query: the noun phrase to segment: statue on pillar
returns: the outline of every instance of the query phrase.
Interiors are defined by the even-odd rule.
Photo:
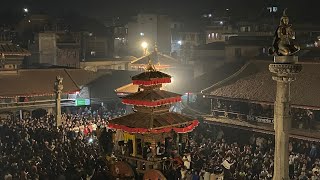
[[[58,85],[62,85],[63,78],[61,76],[57,76],[56,79],[56,83],[57,87]]]
[[[61,93],[61,92],[63,88],[63,77],[59,76],[57,76],[56,79],[55,83],[54,86],[55,84],[54,90],[55,88],[56,93]]]
[[[289,22],[289,18],[286,14],[286,8],[283,12],[283,15],[280,20],[280,24],[275,32],[273,43],[273,44],[271,48],[269,48],[269,55],[286,56],[291,56],[300,50],[300,46],[295,42],[295,33],[292,28],[292,26]]]

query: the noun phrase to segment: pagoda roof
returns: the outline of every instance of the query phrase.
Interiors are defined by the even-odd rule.
[[[198,121],[184,115],[176,113],[168,112],[160,114],[153,114],[147,113],[137,112],[135,113],[129,114],[109,121],[109,127],[115,129],[119,129],[131,133],[160,133],[169,132],[173,130],[179,133],[184,133],[192,131],[199,123]],[[153,125],[154,126],[150,127],[150,122],[153,117]]]
[[[32,96],[39,96],[54,95],[54,84],[58,75],[63,77],[63,93],[73,93],[80,90],[82,86],[87,84],[91,82],[101,75],[98,73],[87,71],[80,69],[21,69],[16,72],[16,74],[0,74],[0,82],[1,86],[0,91],[0,98],[12,98],[18,96],[23,96],[27,97]]]
[[[153,70],[149,70],[139,74],[132,77],[133,84],[144,85],[149,86],[147,85],[152,85],[164,83],[170,83],[171,81],[171,76],[165,73],[159,71]]]
[[[159,78],[171,78],[171,76],[165,73],[158,71],[148,71],[141,73],[132,77],[132,80],[149,80]]]
[[[128,83],[130,84],[127,84],[116,89],[115,92],[118,94],[122,93],[123,94],[130,94],[138,92],[139,86],[140,85],[136,85],[132,83]]]
[[[124,85],[116,89],[115,92],[118,94],[132,94],[138,92],[139,87],[140,86],[132,83],[130,83],[125,85]],[[160,89],[165,90],[166,90],[166,86],[164,86]]]
[[[125,104],[129,104],[133,105],[142,106],[152,107],[159,106],[166,104],[170,104],[181,101],[181,96],[182,95],[171,92],[163,90],[158,90],[146,90],[137,92],[133,94],[131,94],[123,98],[122,102]]]
[[[131,60],[131,65],[136,66],[146,66],[144,65],[148,64],[149,60],[152,59],[152,61],[158,69],[160,67],[167,68],[171,66],[176,66],[180,64],[180,61],[170,56],[164,54],[157,51],[152,51],[152,52],[145,55],[132,61]]]
[[[8,55],[21,56],[29,56],[32,54],[29,51],[16,45],[12,44],[0,44],[0,54],[3,54],[4,56]]]
[[[256,61],[249,62],[242,67],[239,71],[227,78],[201,91],[205,95],[225,99],[240,101],[247,101],[252,102],[273,104],[276,96],[276,82],[272,80],[272,73],[269,72],[268,67],[272,61],[260,61],[256,60]],[[319,83],[320,75],[320,63],[304,62],[300,62],[303,67],[301,72],[296,75],[296,80],[291,83],[291,102],[293,107],[297,107],[315,109],[320,109],[320,95],[319,97],[320,87]]]

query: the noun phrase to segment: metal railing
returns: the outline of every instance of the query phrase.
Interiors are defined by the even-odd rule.
[[[20,102],[4,103],[0,103],[0,109],[4,109],[21,108],[38,107],[38,108],[47,107],[54,107],[55,103],[55,100],[35,100],[37,101]],[[74,99],[62,99],[61,101],[61,105],[64,106],[70,105],[74,104]]]
[[[213,110],[212,111],[212,115],[218,117],[226,117],[232,119],[245,120],[243,121],[257,122],[264,123],[273,124],[274,121],[273,118],[269,117],[260,116],[250,115],[239,112],[227,111],[219,109],[215,109]]]

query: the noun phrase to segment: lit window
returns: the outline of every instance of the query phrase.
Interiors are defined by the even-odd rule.
[[[267,8],[271,14],[272,11],[272,7],[267,7]]]
[[[211,36],[214,40],[215,37],[215,33],[211,33]]]
[[[273,8],[273,12],[277,12],[277,7],[273,7],[272,10]]]

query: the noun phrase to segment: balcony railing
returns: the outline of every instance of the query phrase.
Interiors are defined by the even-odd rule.
[[[273,118],[261,116],[257,116],[245,114],[238,112],[227,111],[220,109],[213,109],[212,112],[213,116],[220,117],[225,117],[230,119],[234,119],[246,121],[255,122],[265,123],[269,124],[273,124]]]
[[[37,101],[21,102],[4,103],[0,103],[0,109],[4,109],[21,108],[34,107],[38,108],[49,107],[54,107],[55,103],[55,100],[35,100]],[[74,106],[74,99],[62,99],[61,102],[61,106]]]

